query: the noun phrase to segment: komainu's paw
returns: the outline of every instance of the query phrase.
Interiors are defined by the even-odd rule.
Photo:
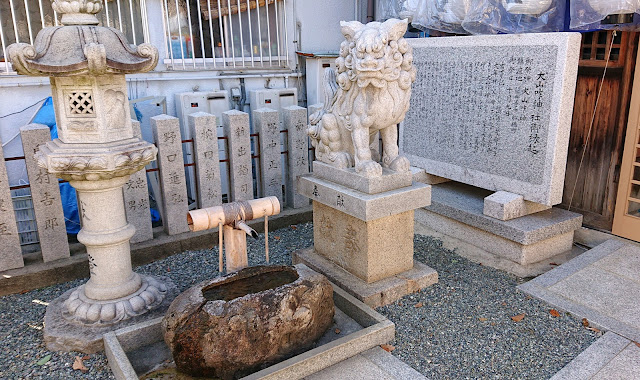
[[[377,177],[382,176],[382,168],[380,164],[374,161],[370,160],[368,161],[363,161],[358,163],[355,168],[356,172],[366,177]]]
[[[405,172],[409,170],[410,169],[410,165],[409,161],[406,157],[402,156],[398,156],[388,165],[389,169],[399,172]]]

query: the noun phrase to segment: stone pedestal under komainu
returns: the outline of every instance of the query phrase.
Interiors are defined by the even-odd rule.
[[[314,247],[294,252],[293,263],[303,263],[329,277],[331,281],[371,307],[383,306],[437,282],[438,278],[436,271],[421,263],[414,261],[414,210],[430,203],[430,186],[412,182],[411,172],[400,173],[385,169],[380,177],[368,178],[356,173],[354,169],[336,169],[320,162],[314,161],[314,175],[299,177],[297,191],[313,200]]]

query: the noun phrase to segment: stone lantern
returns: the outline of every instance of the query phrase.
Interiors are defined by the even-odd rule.
[[[87,283],[65,293],[48,306],[45,321],[45,341],[49,349],[91,352],[101,349],[101,336],[105,332],[158,314],[170,301],[176,288],[167,281],[132,272],[129,241],[136,229],[126,221],[123,188],[130,176],[155,159],[157,151],[155,146],[134,136],[124,74],[148,72],[157,65],[158,50],[150,44],[131,46],[119,30],[99,26],[95,14],[102,10],[101,0],[52,0],[52,8],[62,16],[62,26],[44,28],[38,35],[34,45],[14,44],[8,47],[8,56],[18,74],[50,77],[59,138],[40,146],[35,156],[39,165],[53,175],[66,180],[76,189],[82,226],[77,239],[86,246],[91,276]]]

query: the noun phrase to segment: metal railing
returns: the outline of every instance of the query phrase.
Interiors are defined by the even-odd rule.
[[[230,69],[288,67],[289,35],[287,25],[287,0],[162,0],[165,45],[167,49],[165,64],[174,70]]]
[[[37,34],[42,28],[60,25],[60,16],[52,9],[50,0],[0,0],[0,73],[12,73],[11,65],[6,62],[6,51],[8,46],[14,43],[26,43],[33,44]],[[98,15],[101,25],[116,28],[124,33],[130,43],[137,44],[149,41],[148,22],[146,14],[146,0],[104,0],[104,10]]]

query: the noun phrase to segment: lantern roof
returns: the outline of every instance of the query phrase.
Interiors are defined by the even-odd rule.
[[[140,73],[150,71],[156,66],[158,59],[158,50],[150,44],[130,45],[124,35],[118,30],[113,28],[98,26],[98,21],[94,14],[101,10],[100,1],[88,0],[70,2],[65,0],[54,0],[53,6],[62,16],[62,26],[44,28],[38,34],[34,45],[22,43],[13,44],[8,47],[7,54],[15,70],[20,74],[35,76],[62,76]]]

